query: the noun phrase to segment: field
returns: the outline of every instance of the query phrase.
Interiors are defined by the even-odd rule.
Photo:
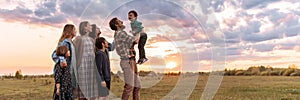
[[[300,77],[284,76],[224,76],[221,85],[219,89],[214,97],[214,100],[282,100],[295,100],[300,99]],[[35,78],[31,79],[20,80],[12,79],[0,79],[0,100],[48,100],[52,99],[53,88],[54,86],[54,82],[52,78]],[[178,80],[178,76],[164,76],[160,78],[142,78],[143,84],[154,82],[153,80],[159,82],[153,86],[148,87],[141,90],[141,100],[155,100],[165,98],[166,95],[170,93],[176,84]],[[196,86],[193,91],[191,95],[189,96],[189,100],[199,100],[205,87],[206,83],[208,79],[208,76],[199,76],[197,82]],[[116,99],[120,97],[123,89],[123,81],[118,78],[113,78],[112,86],[110,99]],[[170,96],[169,98],[176,100],[181,100],[180,95],[185,91],[177,91],[179,95]],[[184,77],[189,85],[189,78],[194,78],[192,77]]]

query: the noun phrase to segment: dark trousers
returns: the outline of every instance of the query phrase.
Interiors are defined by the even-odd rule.
[[[145,50],[144,47],[146,43],[147,39],[147,34],[145,33],[140,33],[140,38],[138,43],[139,55],[140,60],[142,58],[146,58],[145,54]]]

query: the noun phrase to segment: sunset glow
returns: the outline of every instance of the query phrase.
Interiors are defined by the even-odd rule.
[[[172,69],[176,67],[178,65],[174,62],[171,62],[167,63],[166,67],[170,69]]]
[[[21,69],[23,74],[52,74],[54,63],[51,58],[51,54],[56,46],[64,25],[70,23],[75,25],[78,33],[78,27],[80,22],[86,20],[99,26],[102,32],[101,36],[105,37],[109,42],[113,41],[113,32],[108,25],[108,20],[114,17],[120,18],[126,26],[126,31],[131,30],[127,16],[127,12],[132,9],[136,9],[140,15],[138,18],[143,24],[148,35],[148,39],[145,48],[145,52],[150,61],[142,65],[138,65],[141,70],[152,70],[159,71],[163,69],[167,70],[188,71],[202,71],[213,70],[211,66],[217,51],[212,51],[212,48],[222,48],[227,52],[221,56],[226,56],[226,68],[246,68],[250,66],[267,65],[274,67],[287,67],[291,64],[300,65],[299,59],[300,57],[300,14],[299,16],[300,2],[293,0],[260,0],[250,1],[244,0],[214,0],[207,3],[204,7],[199,0],[192,1],[188,0],[176,0],[169,4],[154,4],[150,3],[146,6],[144,5],[146,1],[137,1],[123,0],[119,1],[103,0],[98,1],[92,0],[56,1],[47,0],[41,1],[8,0],[8,1],[0,1],[0,32],[1,52],[0,75],[13,73],[17,70]],[[213,25],[217,25],[222,31],[215,36],[226,43],[226,48],[211,44],[215,39],[211,37],[214,31]],[[113,73],[121,70],[119,64],[120,58],[114,51],[110,53]],[[132,5],[139,5],[143,7],[136,7]],[[138,49],[136,45],[137,54]],[[176,12],[171,11],[176,10]]]

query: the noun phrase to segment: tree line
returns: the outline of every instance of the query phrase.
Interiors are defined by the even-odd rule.
[[[300,76],[300,69],[298,69],[296,65],[292,64],[293,65],[289,65],[288,68],[273,68],[270,66],[252,66],[245,70],[239,69],[240,70],[235,69],[231,70],[227,69],[224,70],[224,76]]]
[[[223,72],[221,71],[225,77],[226,76],[300,76],[300,69],[294,64],[290,65],[289,64],[288,68],[273,68],[270,66],[252,66],[247,69],[225,69]],[[18,69],[14,75],[13,74],[5,75],[1,76],[2,80],[3,78],[8,79],[23,79],[40,78],[52,78],[53,76],[53,74],[49,75],[22,75],[22,71]],[[141,76],[155,76],[159,75],[174,76],[178,76],[184,73],[181,72],[176,72],[178,73],[173,72],[165,73],[156,73],[152,71],[143,71],[141,70],[139,74]],[[184,75],[196,75],[194,74],[203,75],[208,75],[211,73],[207,72],[200,72],[196,73],[190,72],[185,72]],[[115,74],[118,75],[123,74],[119,71]],[[112,72],[111,71],[112,76],[114,76],[116,75]]]

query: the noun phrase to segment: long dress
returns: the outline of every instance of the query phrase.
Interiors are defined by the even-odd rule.
[[[87,36],[78,36],[74,41],[75,48],[77,59],[78,77],[78,88],[77,86],[78,93],[76,97],[83,98],[97,97],[98,95],[98,84],[101,84],[97,82],[97,77],[96,77],[98,73],[96,73],[97,69],[96,68],[95,58],[94,47],[94,43],[93,39]]]
[[[66,68],[61,68],[58,62],[55,66],[56,67],[55,70],[55,76],[54,74],[55,81],[54,92],[53,96],[53,100],[73,100],[73,95],[72,93],[73,89],[71,83],[71,77],[70,70],[70,66],[64,67]],[[56,89],[56,84],[60,84],[60,94],[58,95],[56,94],[57,88]]]

